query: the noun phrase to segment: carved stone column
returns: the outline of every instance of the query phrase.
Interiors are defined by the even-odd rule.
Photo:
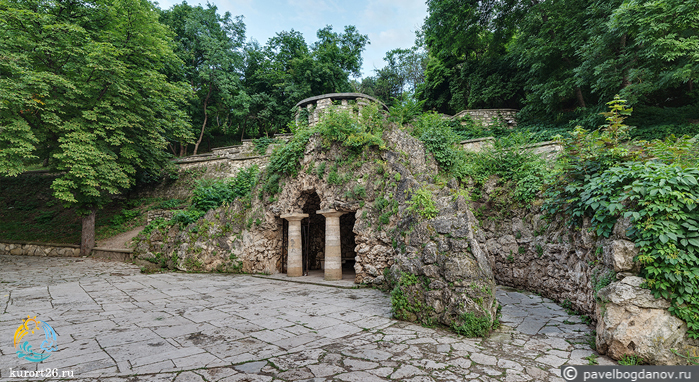
[[[325,235],[325,266],[324,279],[329,281],[342,279],[341,249],[340,226],[340,221],[339,217],[345,213],[333,210],[320,210],[315,212],[324,215],[326,223]]]
[[[290,277],[297,277],[303,275],[302,247],[301,220],[309,216],[308,214],[297,213],[295,214],[281,215],[281,218],[288,220],[288,240],[287,263],[287,275]]]

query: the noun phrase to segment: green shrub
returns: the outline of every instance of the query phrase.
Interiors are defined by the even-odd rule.
[[[406,211],[416,213],[426,219],[431,219],[437,216],[439,213],[431,191],[425,186],[411,192],[407,189],[405,193],[410,193],[410,199],[406,201],[407,206]]]
[[[489,315],[483,316],[477,316],[471,312],[465,312],[460,317],[460,324],[452,323],[452,329],[459,334],[468,337],[483,337],[487,335],[492,327],[493,323]]]
[[[194,223],[202,217],[206,213],[199,210],[183,210],[181,211],[177,211],[172,217],[171,221],[178,224],[182,227],[186,227],[190,224]]]
[[[311,136],[317,133],[323,140],[324,146],[328,148],[334,143],[338,143],[356,155],[366,148],[373,147],[385,150],[385,144],[381,138],[384,120],[376,105],[372,104],[363,107],[361,119],[356,118],[351,111],[332,107],[323,111],[323,117],[316,125],[311,127],[302,125],[294,129],[294,137],[288,142],[277,147],[272,154],[264,176],[265,180],[263,191],[273,196],[281,190],[279,183],[284,176],[296,177],[300,165],[300,161],[304,154],[306,146]],[[332,180],[338,184],[345,183],[344,179],[335,172]],[[317,173],[320,179],[324,173],[325,167],[321,164],[323,171]]]
[[[257,181],[258,167],[254,165],[240,171],[233,180],[215,180],[211,181],[203,180],[198,182],[196,187],[193,192],[192,201],[192,206],[194,210],[204,212],[218,207],[224,203],[230,203],[240,197],[244,197],[248,196],[255,185]]]
[[[127,222],[132,220],[141,215],[141,211],[136,209],[130,210],[122,209],[120,214],[114,216],[111,220],[111,226],[119,226]]]
[[[354,196],[358,198],[362,198],[366,197],[366,190],[365,186],[357,184],[353,189],[353,192]]]
[[[322,180],[325,173],[327,163],[325,162],[321,162],[323,163],[320,163],[317,169],[316,173],[318,177],[318,178]]]
[[[477,185],[482,185],[490,176],[496,175],[514,184],[514,196],[518,201],[528,204],[536,197],[549,173],[545,160],[524,147],[533,142],[532,135],[524,132],[509,133],[510,129],[504,129],[508,134],[496,139],[491,147],[487,147],[479,153],[465,152],[459,144],[462,137],[455,133],[453,123],[443,119],[441,115],[433,113],[426,113],[416,120],[411,133],[422,141],[427,149],[434,157],[443,172],[463,182],[470,178],[474,180]],[[463,125],[459,124],[463,129],[470,124]]]
[[[165,200],[153,206],[151,209],[172,209],[177,208],[183,205],[184,204],[184,200],[176,199],[168,199],[170,200]]]
[[[254,143],[256,153],[260,155],[265,155],[266,151],[270,144],[276,142],[276,140],[265,136],[257,139],[253,139],[253,145]]]
[[[42,224],[49,223],[53,220],[57,213],[56,211],[46,210],[45,211],[41,211],[35,218],[35,222]]]

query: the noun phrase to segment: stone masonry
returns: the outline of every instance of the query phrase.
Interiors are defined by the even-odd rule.
[[[496,119],[500,119],[506,123],[509,128],[516,127],[516,113],[519,111],[515,109],[473,109],[471,110],[465,110],[458,113],[453,117],[456,118],[468,116],[476,122],[480,123],[484,126],[490,126],[495,123]]]

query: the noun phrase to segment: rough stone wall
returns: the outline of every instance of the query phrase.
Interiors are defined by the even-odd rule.
[[[454,181],[439,192],[437,202],[440,212],[435,219],[415,221],[409,216],[402,219],[399,226],[408,231],[401,243],[393,265],[390,269],[388,281],[395,299],[396,293],[406,300],[407,308],[399,309],[396,314],[409,321],[418,321],[425,324],[438,323],[449,326],[458,326],[464,323],[464,313],[470,313],[492,322],[496,315],[498,305],[495,299],[495,285],[492,269],[486,253],[477,238],[483,234],[464,197],[458,193],[458,184]],[[418,282],[411,282],[411,277],[406,275],[415,275]]]
[[[533,153],[541,155],[548,160],[554,160],[557,154],[562,150],[562,146],[558,143],[554,141],[548,141],[546,142],[540,142],[524,146],[527,149],[532,151]],[[495,138],[491,137],[487,137],[483,138],[480,138],[462,141],[459,143],[465,151],[478,153],[487,148],[492,148]]]
[[[581,229],[571,229],[560,215],[545,221],[539,207],[499,209],[495,214],[490,203],[473,205],[480,218],[483,235],[477,234],[478,241],[488,254],[497,283],[538,293],[544,296],[564,303],[575,310],[587,314],[597,322],[597,351],[618,360],[627,355],[637,355],[650,364],[688,364],[687,359],[676,355],[671,348],[683,354],[699,356],[699,341],[687,338],[687,324],[670,314],[668,310],[670,304],[667,300],[654,298],[649,290],[641,288],[643,279],[637,276],[640,267],[632,260],[639,253],[634,243],[625,235],[630,225],[629,219],[620,219],[616,223],[609,238],[597,237],[590,229],[590,219],[584,220]],[[497,193],[497,183],[492,179],[485,186],[486,198]]]
[[[664,365],[686,365],[691,363],[687,359],[679,355],[694,357],[694,365],[699,358],[699,340],[687,338],[687,324],[669,313],[670,302],[663,299],[656,299],[648,289],[640,288],[645,279],[634,276],[627,276],[601,290],[598,294],[600,301],[597,305],[596,314],[598,318],[596,344],[598,352],[605,354],[615,359],[620,359],[624,356],[631,355],[640,356],[646,363]]]
[[[158,209],[160,210],[151,210],[147,212],[147,216],[146,223],[149,224],[154,220],[160,218],[166,220],[171,220],[174,215],[176,211],[177,210],[162,210]]]
[[[201,155],[205,156],[209,156],[213,158],[242,159],[241,160],[259,156],[256,150],[253,139],[244,139],[241,145],[237,145],[213,148],[211,153]],[[275,134],[273,139],[280,141],[287,141],[294,135],[290,134]],[[268,156],[279,143],[271,143],[264,154]],[[185,160],[188,158],[182,158]]]
[[[18,242],[16,243],[0,243],[0,254],[5,255],[45,256],[58,257],[80,257],[80,247],[76,245],[39,243],[31,243],[27,242],[23,243]]]
[[[497,118],[499,118],[505,121],[509,127],[513,127],[517,126],[516,117],[518,110],[514,109],[474,109],[470,110],[465,110],[458,113],[454,116],[455,118],[462,117],[469,115],[474,121],[479,122],[484,126],[490,126],[494,124]]]
[[[561,302],[568,301],[575,310],[594,316],[595,309],[594,286],[613,271],[613,266],[606,254],[612,244],[632,249],[627,255],[633,257],[634,244],[625,239],[624,228],[615,229],[615,235],[608,239],[595,238],[593,233],[588,231],[589,221],[585,222],[582,229],[574,231],[569,230],[564,219],[558,218],[549,222],[544,220],[542,212],[538,208],[510,210],[511,216],[502,218],[495,216],[484,216],[481,220],[481,226],[486,235],[479,237],[490,258],[496,281],[500,284],[536,292],[544,296]]]
[[[486,137],[484,138],[479,138],[461,141],[460,144],[465,151],[471,152],[478,153],[482,151],[487,148],[493,148],[493,143],[496,139],[493,137]]]

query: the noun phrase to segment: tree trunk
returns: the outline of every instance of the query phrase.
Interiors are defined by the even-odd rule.
[[[186,156],[187,144],[183,142],[181,142],[180,145],[180,152],[179,157],[183,157]]]
[[[198,151],[198,148],[202,140],[205,129],[206,123],[207,123],[208,115],[205,110],[205,115],[204,122],[203,122],[201,130],[200,135],[196,143],[194,148],[193,155],[196,155]],[[204,108],[206,111],[206,106]]]
[[[82,217],[82,226],[81,237],[80,256],[89,256],[91,252],[95,245],[95,223],[96,209],[92,208],[88,214]]]
[[[210,83],[208,92],[203,104],[204,118],[204,119],[201,130],[200,135],[195,145],[193,155],[196,155],[198,151],[198,148],[202,140],[208,118],[207,108],[208,104],[208,101],[212,91],[212,86]]]
[[[575,89],[577,99],[580,106],[580,107],[585,108],[586,108],[586,106],[581,89],[579,88],[581,87],[576,87],[576,91]]]

